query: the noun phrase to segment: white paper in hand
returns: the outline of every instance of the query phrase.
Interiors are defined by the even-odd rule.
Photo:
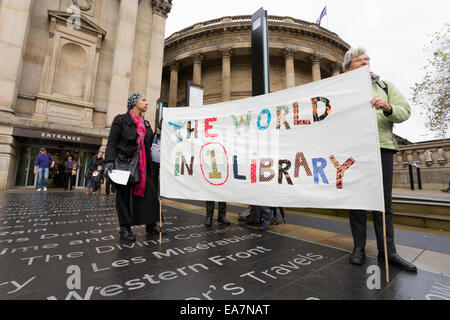
[[[130,172],[129,171],[117,170],[111,170],[113,171],[109,173],[109,176],[112,181],[117,184],[123,185],[127,185],[130,174]]]

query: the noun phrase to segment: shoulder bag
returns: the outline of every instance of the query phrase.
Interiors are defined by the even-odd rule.
[[[115,169],[117,170],[128,171],[130,172],[130,176],[128,182],[129,186],[131,184],[135,184],[139,183],[139,150],[130,158],[129,158],[124,155],[120,153],[117,153],[117,154],[115,162]]]

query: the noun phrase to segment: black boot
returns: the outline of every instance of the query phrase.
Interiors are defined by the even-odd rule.
[[[388,256],[388,260],[389,264],[397,267],[403,270],[411,272],[417,272],[416,266],[408,262],[399,256],[396,251],[394,239],[393,214],[385,214],[386,224],[386,239]],[[385,260],[383,230],[382,212],[374,212],[373,214],[374,226],[377,239],[378,257],[378,262],[384,264]]]
[[[226,202],[219,202],[218,205],[218,217],[217,221],[220,223],[224,225],[229,225],[231,224],[229,220],[226,219]]]
[[[158,234],[166,235],[168,233],[166,232],[161,230],[160,226],[157,224],[150,224],[146,225],[146,231],[147,235],[151,235]]]
[[[212,224],[213,218],[213,214],[208,214],[207,212],[205,223],[204,222],[205,226],[210,227]]]
[[[132,232],[130,227],[120,227],[120,231],[119,231],[121,239],[123,239],[131,242],[136,241],[136,237],[135,236]]]
[[[350,210],[349,213],[350,224],[354,243],[354,248],[352,252],[349,257],[349,262],[353,264],[360,265],[364,264],[366,256],[365,252],[366,238],[366,233],[367,225],[366,212],[358,210]]]
[[[229,225],[232,223],[227,219],[226,218],[226,213],[220,213],[219,211],[219,215],[217,221],[222,224],[225,225]]]

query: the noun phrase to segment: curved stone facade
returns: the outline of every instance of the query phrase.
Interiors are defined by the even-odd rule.
[[[204,86],[204,104],[208,104],[250,97],[252,93],[251,38],[251,16],[235,16],[216,19],[198,23],[173,34],[165,41],[163,80],[161,90],[161,96],[163,100],[169,107],[184,106],[185,100],[186,82],[189,80]],[[315,24],[289,17],[269,16],[270,88],[272,92],[300,85],[332,76],[340,73],[343,59],[345,52],[349,49],[349,45],[334,33]]]

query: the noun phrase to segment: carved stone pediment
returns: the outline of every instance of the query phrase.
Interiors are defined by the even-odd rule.
[[[58,24],[72,25],[75,28],[88,33],[93,34],[96,36],[100,35],[103,38],[105,38],[107,32],[95,23],[88,19],[83,13],[79,12],[70,12],[49,10],[48,13],[49,20],[55,19]]]

